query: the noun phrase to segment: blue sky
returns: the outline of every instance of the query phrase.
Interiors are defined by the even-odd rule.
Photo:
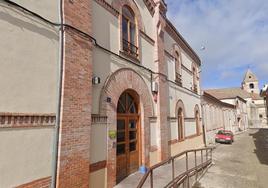
[[[256,74],[260,81],[260,88],[264,83],[268,83],[268,0],[165,0],[168,6],[168,11],[167,16],[200,57],[202,61],[202,87],[206,89],[211,88],[238,87],[240,84],[248,67]],[[201,46],[205,46],[205,50],[201,50]]]

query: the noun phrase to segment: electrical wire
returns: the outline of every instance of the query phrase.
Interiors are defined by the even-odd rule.
[[[183,88],[200,97],[201,95],[198,94],[187,88],[182,86],[178,86],[178,84],[174,81],[168,79],[168,76],[162,73],[156,72],[142,65],[136,63],[127,58],[123,57],[120,55],[98,44],[96,39],[87,33],[71,25],[63,23],[59,23],[53,22],[32,11],[12,1],[8,0],[2,0],[5,2],[17,8],[22,10],[43,21],[51,25],[58,27],[66,27],[71,29],[75,31],[83,36],[88,38],[92,41],[95,46],[107,52],[124,60],[133,64],[134,65],[139,67],[153,74],[159,75],[165,78],[165,80],[176,85],[177,86]]]

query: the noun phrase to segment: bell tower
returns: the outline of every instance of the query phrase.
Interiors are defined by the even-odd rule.
[[[244,77],[244,79],[242,83],[241,82],[242,88],[242,89],[250,93],[254,93],[259,94],[260,90],[259,89],[259,83],[258,79],[255,74],[254,75],[250,69],[248,69]]]

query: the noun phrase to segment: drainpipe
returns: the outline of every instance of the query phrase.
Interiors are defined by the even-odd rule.
[[[62,96],[61,98],[62,90],[62,82],[64,54],[64,35],[63,16],[63,4],[62,0],[60,0],[58,1],[59,11],[59,19],[61,24],[60,28],[59,37],[59,44],[60,42],[59,50],[59,54],[58,73],[58,77],[57,75],[58,80],[57,82],[58,88],[57,97],[58,99],[57,104],[56,121],[56,125],[54,135],[53,147],[52,162],[52,180],[51,187],[56,188],[57,182],[57,176],[58,158],[58,154],[59,134],[60,120],[61,106],[61,102]]]

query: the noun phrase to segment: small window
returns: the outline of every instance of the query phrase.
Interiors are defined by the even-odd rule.
[[[175,77],[175,81],[180,85],[182,84],[181,75],[181,65],[180,56],[178,52],[176,50],[175,52],[175,73],[176,73]]]
[[[262,113],[261,115],[260,113],[259,118],[261,118],[262,120],[263,116]]]
[[[249,87],[250,85],[250,89],[254,89],[254,84],[252,83],[250,83]]]
[[[251,76],[249,76],[249,79],[251,79]]]

